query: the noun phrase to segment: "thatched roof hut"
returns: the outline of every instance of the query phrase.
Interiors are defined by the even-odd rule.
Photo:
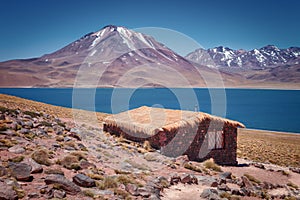
[[[149,141],[151,145],[155,148],[164,150],[163,153],[167,154],[171,153],[171,156],[177,156],[177,154],[187,154],[192,160],[199,160],[199,156],[186,152],[191,148],[190,151],[201,150],[199,146],[204,144],[207,133],[221,131],[223,135],[222,144],[225,148],[226,141],[224,139],[228,139],[233,138],[233,143],[236,143],[236,132],[237,127],[244,127],[244,125],[238,122],[218,117],[205,113],[179,110],[175,110],[142,106],[142,107],[110,116],[104,120],[104,131],[107,131],[113,134],[120,135],[128,139],[141,142],[147,140]],[[178,147],[178,145],[184,146],[186,147],[179,148],[179,152],[174,151],[174,145]],[[207,143],[212,143],[207,136]],[[214,141],[220,137],[222,136],[213,136],[215,137]],[[190,147],[192,145],[199,145],[196,147]],[[225,137],[225,135],[232,135],[229,137]],[[186,144],[180,144],[184,142]]]

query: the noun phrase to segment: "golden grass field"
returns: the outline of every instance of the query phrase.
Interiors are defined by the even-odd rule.
[[[238,134],[238,157],[260,162],[271,163],[283,166],[287,166],[300,167],[300,134],[293,134],[274,132],[259,130],[239,129]],[[0,106],[15,109],[43,112],[62,118],[73,119],[74,115],[74,110],[67,108],[56,106],[24,99],[7,95],[0,94]],[[86,111],[76,110],[75,115],[80,118],[82,123],[86,123],[88,124],[93,113]],[[97,117],[100,123],[101,123],[104,118],[110,114],[104,113],[97,113]]]

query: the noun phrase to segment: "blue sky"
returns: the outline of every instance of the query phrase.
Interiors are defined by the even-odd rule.
[[[286,48],[292,46],[300,46],[300,0],[294,0],[209,0],[137,0],[38,0],[0,0],[0,61],[11,59],[35,57],[52,52],[79,38],[89,32],[96,31],[109,24],[121,25],[129,28],[152,27],[161,27],[175,30],[187,35],[195,40],[205,48],[209,48],[222,45],[235,49],[248,49],[259,48],[268,44],[273,44],[281,48]]]

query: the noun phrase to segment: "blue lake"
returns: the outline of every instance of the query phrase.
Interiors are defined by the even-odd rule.
[[[256,89],[228,89],[224,90],[220,89],[169,89],[165,88],[133,89],[115,89],[109,88],[87,89],[77,89],[73,92],[72,88],[55,89],[43,88],[0,88],[0,93],[8,94],[50,104],[67,107],[72,107],[109,113],[116,113],[144,105],[176,109],[191,110],[198,110],[220,116],[239,121],[245,124],[247,128],[292,132],[300,133],[300,91],[294,90],[278,90]]]

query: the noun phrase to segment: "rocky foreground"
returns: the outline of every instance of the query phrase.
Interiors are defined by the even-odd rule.
[[[162,155],[157,151],[152,149],[147,142],[143,144],[135,143],[122,138],[113,136],[102,131],[101,126],[97,127],[84,124],[74,124],[72,120],[65,118],[58,118],[43,112],[21,110],[16,108],[0,107],[0,199],[132,199],[246,199],[250,198],[283,199],[300,199],[300,168],[290,168],[239,160],[241,165],[233,167],[220,167],[211,160],[200,163],[189,161],[187,157],[170,158]]]

